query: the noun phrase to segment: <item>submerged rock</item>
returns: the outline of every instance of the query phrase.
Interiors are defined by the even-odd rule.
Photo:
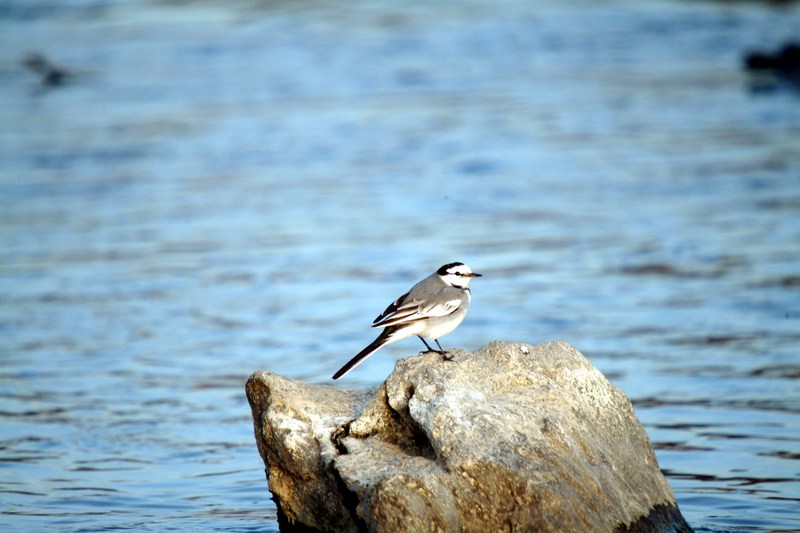
[[[454,361],[443,361],[441,355],[430,353],[401,360],[381,387],[359,391],[343,391],[325,386],[308,385],[264,371],[253,373],[246,386],[254,420],[257,445],[266,466],[270,489],[287,524],[325,531],[418,532],[561,531],[692,531],[679,512],[669,485],[659,469],[653,449],[627,398],[570,345],[555,342],[537,345],[494,342],[475,352],[453,351]]]

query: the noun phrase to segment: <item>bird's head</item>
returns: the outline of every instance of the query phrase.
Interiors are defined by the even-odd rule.
[[[437,270],[437,273],[441,278],[443,282],[451,286],[463,289],[467,289],[470,280],[474,277],[479,277],[482,275],[480,274],[472,272],[469,266],[459,262],[452,262],[444,265]]]

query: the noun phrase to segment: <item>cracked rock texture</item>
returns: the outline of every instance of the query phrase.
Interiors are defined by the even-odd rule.
[[[257,446],[266,466],[270,489],[281,512],[283,531],[301,528],[340,532],[621,531],[690,531],[658,466],[649,439],[634,414],[629,400],[573,347],[557,342],[535,345],[494,342],[472,353],[453,350],[454,361],[445,362],[439,354],[429,353],[399,361],[394,371],[379,388],[347,392],[326,386],[308,385],[263,371],[252,374],[245,389],[252,408]]]

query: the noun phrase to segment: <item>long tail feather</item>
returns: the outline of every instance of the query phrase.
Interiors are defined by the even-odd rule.
[[[332,377],[333,381],[342,377],[348,373],[364,360],[380,348],[390,340],[390,332],[387,328],[370,344],[356,355],[335,373]]]

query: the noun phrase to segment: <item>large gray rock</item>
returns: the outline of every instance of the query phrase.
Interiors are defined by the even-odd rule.
[[[246,387],[253,414],[257,445],[267,469],[270,488],[287,524],[302,525],[323,531],[356,532],[616,531],[690,531],[658,466],[652,447],[627,398],[576,350],[563,342],[532,345],[494,342],[472,354],[457,349],[451,362],[432,352],[400,361],[380,388],[345,392],[330,387],[308,385],[262,371],[252,374]]]

